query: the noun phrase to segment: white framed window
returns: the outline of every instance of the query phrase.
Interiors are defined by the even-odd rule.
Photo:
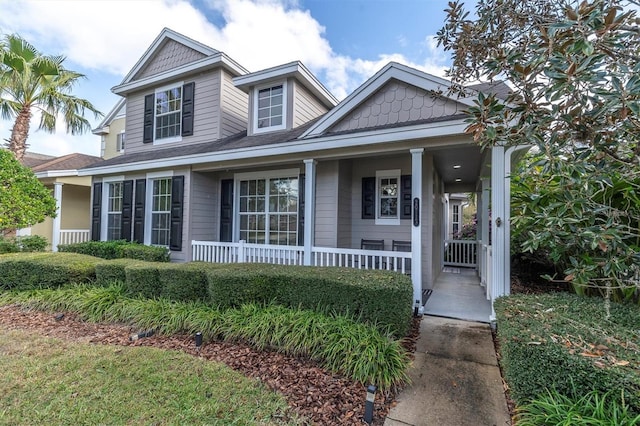
[[[149,232],[145,232],[148,237],[148,244],[168,247],[170,242],[171,197],[172,177],[163,177],[161,178],[148,179],[148,183],[151,187],[151,191],[147,192],[150,199],[150,203]]]
[[[377,225],[400,225],[400,183],[401,171],[399,170],[384,170],[376,172],[376,211],[375,220]]]
[[[283,82],[279,84],[265,87],[256,88],[254,102],[254,132],[257,133],[267,131],[286,129],[286,86]]]
[[[237,230],[236,234],[239,240],[244,240],[251,243],[279,245],[297,245],[298,239],[298,219],[299,169],[270,173],[261,173],[239,174],[235,176],[237,192],[236,204]]]
[[[125,147],[125,133],[126,132],[122,131],[116,135],[117,140],[116,141],[116,151],[122,153],[124,153]]]
[[[122,235],[121,231],[122,217],[123,193],[123,182],[116,182],[108,183],[107,211],[107,232],[106,237],[108,241],[121,239]]]
[[[161,88],[155,91],[154,108],[154,144],[175,142],[181,140],[182,102],[182,81],[178,84]]]
[[[453,236],[454,238],[459,231],[460,229],[460,205],[456,204],[452,205],[452,230]]]
[[[123,189],[124,175],[110,176],[102,178],[102,206],[101,229],[101,239],[108,241],[122,239],[122,223]]]

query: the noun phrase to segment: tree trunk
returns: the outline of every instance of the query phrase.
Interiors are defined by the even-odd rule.
[[[30,121],[32,114],[29,106],[25,104],[16,117],[14,125],[12,129],[11,137],[8,144],[8,148],[15,156],[20,162],[25,154],[28,145],[26,142],[28,137],[30,125]]]

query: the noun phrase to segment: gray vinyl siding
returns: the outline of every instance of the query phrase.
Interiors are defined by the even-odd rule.
[[[344,248],[349,248],[351,245],[352,223],[351,185],[352,179],[352,160],[341,160],[339,163],[338,190],[338,201],[337,214],[338,218],[337,227],[337,247]]]
[[[318,162],[316,169],[316,188],[315,221],[315,245],[322,247],[337,247],[337,224],[338,188],[339,162],[337,160]]]
[[[330,132],[347,131],[358,129],[402,123],[408,123],[415,121],[450,116],[463,112],[467,107],[454,101],[405,83],[393,79],[357,108],[329,129]]]
[[[291,85],[293,90],[293,128],[300,126],[321,115],[327,112],[327,108],[322,105],[305,87],[295,82]]]
[[[190,222],[191,224],[189,240],[214,241],[219,241],[219,218],[220,212],[219,197],[220,181],[217,175],[213,173],[204,173],[194,172],[191,176],[191,217]]]
[[[384,239],[385,246],[385,250],[392,250],[392,240],[411,240],[411,220],[400,220],[400,225],[376,225],[374,219],[362,219],[362,178],[367,177],[375,177],[378,170],[383,170],[400,169],[402,174],[411,174],[411,157],[408,151],[406,155],[383,158],[369,158],[353,159],[353,165],[351,191],[352,195],[351,200],[352,217],[351,238],[351,247],[360,249],[361,243],[361,239]]]
[[[127,97],[126,142],[126,153],[134,153],[154,149],[172,148],[215,140],[220,138],[220,70],[214,70],[183,80],[177,80],[163,83],[158,86],[166,86],[180,82],[186,83],[195,82],[194,136],[183,137],[181,141],[155,145],[151,143],[143,145],[144,96],[154,93],[153,89],[133,93]]]
[[[173,40],[167,39],[162,47],[158,50],[147,64],[134,76],[133,80],[137,80],[167,71],[175,68],[205,58],[204,54]]]
[[[220,99],[221,105],[220,109],[221,125],[221,137],[223,138],[243,131],[247,129],[248,121],[248,111],[249,106],[248,95],[234,86],[231,75],[223,71],[221,73],[222,81],[221,85],[222,89],[222,95]]]

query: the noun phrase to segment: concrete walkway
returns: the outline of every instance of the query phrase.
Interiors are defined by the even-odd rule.
[[[385,426],[411,425],[416,426],[503,426],[511,424],[489,324],[480,323],[430,316],[424,316],[421,322],[420,335],[417,344],[415,358],[409,372],[412,383],[399,394],[396,406],[391,410],[384,423]]]
[[[437,316],[489,323],[491,314],[491,303],[486,297],[484,290],[481,286],[475,270],[471,269],[447,267],[441,272],[434,285],[433,291],[425,305],[425,315]]]

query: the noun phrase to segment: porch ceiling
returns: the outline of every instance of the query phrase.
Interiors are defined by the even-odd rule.
[[[450,193],[457,192],[476,192],[477,184],[481,176],[481,171],[486,160],[487,154],[482,152],[479,146],[468,146],[450,147],[439,149],[427,151],[433,155],[434,165],[438,173],[442,178],[445,185],[445,191]]]

